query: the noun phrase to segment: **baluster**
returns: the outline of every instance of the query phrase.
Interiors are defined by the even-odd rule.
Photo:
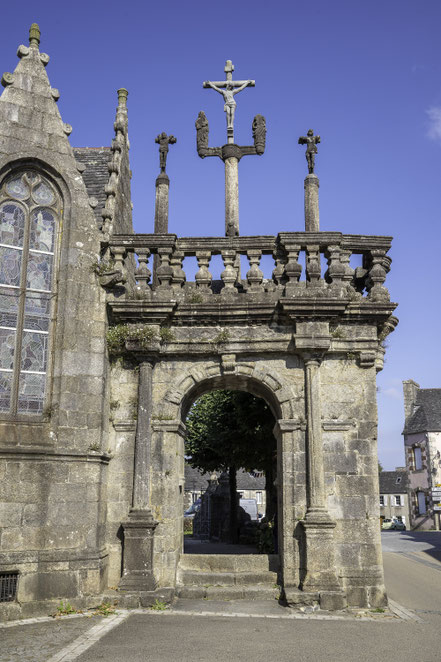
[[[210,286],[211,286],[212,276],[208,269],[209,264],[211,259],[211,251],[197,251],[196,256],[199,268],[198,272],[195,275],[196,287],[201,291],[206,294],[212,294]]]
[[[247,256],[250,264],[250,268],[246,275],[249,286],[249,290],[247,291],[254,293],[263,291],[263,273],[259,267],[260,262],[262,254],[261,250],[254,249],[250,250],[247,250]]]
[[[150,255],[150,249],[143,249],[137,251],[139,265],[135,272],[135,275],[138,282],[138,289],[144,294],[148,288],[148,283],[151,276],[151,272],[147,265],[148,259]]]
[[[298,292],[300,288],[299,282],[302,271],[302,267],[298,260],[301,246],[296,244],[286,244],[285,248],[287,252],[287,262],[285,266],[285,275],[287,279],[284,292],[285,296],[291,296]]]
[[[344,284],[345,289],[349,297],[352,298],[359,296],[356,291],[355,284],[357,279],[357,275],[355,270],[350,266],[350,258],[352,254],[351,250],[346,250],[340,249],[340,261],[343,267],[343,275],[342,279]]]
[[[171,282],[173,277],[173,270],[170,264],[170,259],[172,251],[172,247],[166,247],[162,248],[158,248],[158,254],[160,261],[160,266],[157,268],[156,275],[159,282],[158,290],[162,291],[166,291],[170,290],[171,286]]]
[[[325,252],[325,257],[327,258],[328,268],[325,274],[325,281],[329,284],[332,291],[337,294],[343,290],[343,278],[345,274],[345,268],[340,259],[340,247],[337,245],[329,245]]]
[[[120,272],[121,276],[121,282],[124,283],[127,279],[127,275],[125,265],[126,249],[121,246],[111,246],[110,250],[114,261],[114,270]]]
[[[274,282],[277,286],[281,286],[286,283],[285,266],[287,262],[287,258],[285,254],[283,254],[281,250],[277,249],[278,250],[273,251],[273,257],[275,261],[275,267],[272,273],[272,277]]]
[[[172,285],[174,289],[179,291],[184,285],[186,279],[186,275],[182,267],[182,263],[184,258],[184,253],[181,251],[175,250],[171,258],[171,264],[173,272]]]
[[[366,287],[368,291],[368,299],[372,301],[389,301],[390,299],[389,293],[387,289],[384,285],[387,273],[390,269],[391,259],[386,255],[386,251],[379,249],[370,250],[370,253],[372,264],[367,278]]]
[[[237,292],[235,285],[237,278],[237,272],[235,268],[236,251],[232,250],[226,250],[222,252],[222,257],[225,267],[224,271],[221,274],[221,278],[224,284],[224,287],[221,292],[223,295]]]
[[[319,245],[312,244],[306,247],[306,278],[308,286],[316,287],[320,285],[321,272],[320,259]]]

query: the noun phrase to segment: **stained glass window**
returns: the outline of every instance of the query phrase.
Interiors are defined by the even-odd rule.
[[[50,319],[53,302],[53,268],[57,223],[60,213],[60,198],[52,184],[36,171],[26,171],[7,180],[0,189],[0,413],[41,414],[43,410],[48,366]]]

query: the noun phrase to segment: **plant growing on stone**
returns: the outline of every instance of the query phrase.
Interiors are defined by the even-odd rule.
[[[161,327],[159,333],[161,341],[164,344],[175,341],[175,336],[172,330],[168,327]]]
[[[150,606],[150,609],[158,611],[163,611],[167,609],[167,605],[165,602],[161,601],[158,599],[156,599],[154,603]]]
[[[115,266],[115,260],[112,258],[104,260],[96,260],[92,265],[92,271],[99,276],[101,276],[114,270]]]
[[[216,337],[212,341],[214,345],[219,345],[224,344],[228,342],[230,338],[230,334],[228,330],[224,329],[218,333]]]
[[[125,324],[123,325],[116,325],[109,328],[106,335],[108,350],[110,355],[116,355],[120,354],[124,351],[126,341],[131,340],[138,341],[143,349],[147,349],[155,337],[155,329],[148,326],[144,326],[140,327],[132,325]]]

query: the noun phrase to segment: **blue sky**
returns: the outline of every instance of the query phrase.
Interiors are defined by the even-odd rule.
[[[268,129],[266,155],[243,159],[240,164],[240,234],[266,234],[303,229],[303,179],[306,173],[304,150],[296,142],[310,127],[322,136],[316,171],[320,179],[321,229],[360,234],[394,235],[391,271],[386,282],[398,307],[399,327],[390,337],[385,369],[379,376],[379,455],[387,470],[404,463],[401,432],[403,424],[402,379],[414,378],[423,387],[441,387],[439,338],[440,334],[439,273],[441,190],[441,60],[439,32],[441,5],[439,1],[388,0],[363,2],[345,0],[287,1],[238,0],[234,3],[169,0],[165,3],[134,0],[80,0],[67,6],[51,0],[38,2],[25,0],[2,8],[1,71],[15,69],[17,45],[27,42],[29,24],[39,22],[42,33],[41,49],[52,57],[47,69],[52,85],[61,91],[59,105],[64,121],[73,125],[72,146],[108,146],[112,140],[117,87],[129,89],[129,119],[135,228],[139,232],[153,232],[154,181],[158,171],[158,152],[153,138],[164,129],[179,140],[170,150],[168,172],[171,179],[169,231],[182,235],[224,234],[224,165],[217,159],[200,160],[196,154],[194,120],[202,108],[210,121],[210,145],[225,143],[225,117],[221,98],[215,92],[202,89],[202,81],[221,79],[226,58],[234,62],[236,79],[256,79],[256,87],[237,96],[236,143],[251,144],[251,120],[257,112],[265,115]]]

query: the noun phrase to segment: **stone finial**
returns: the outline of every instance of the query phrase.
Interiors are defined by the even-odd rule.
[[[124,107],[126,107],[127,104],[128,90],[124,88],[121,88],[117,90],[118,98],[118,105]]]
[[[41,34],[39,26],[37,23],[33,23],[30,28],[29,31],[29,45],[32,46],[36,46],[38,49],[40,42]]]

